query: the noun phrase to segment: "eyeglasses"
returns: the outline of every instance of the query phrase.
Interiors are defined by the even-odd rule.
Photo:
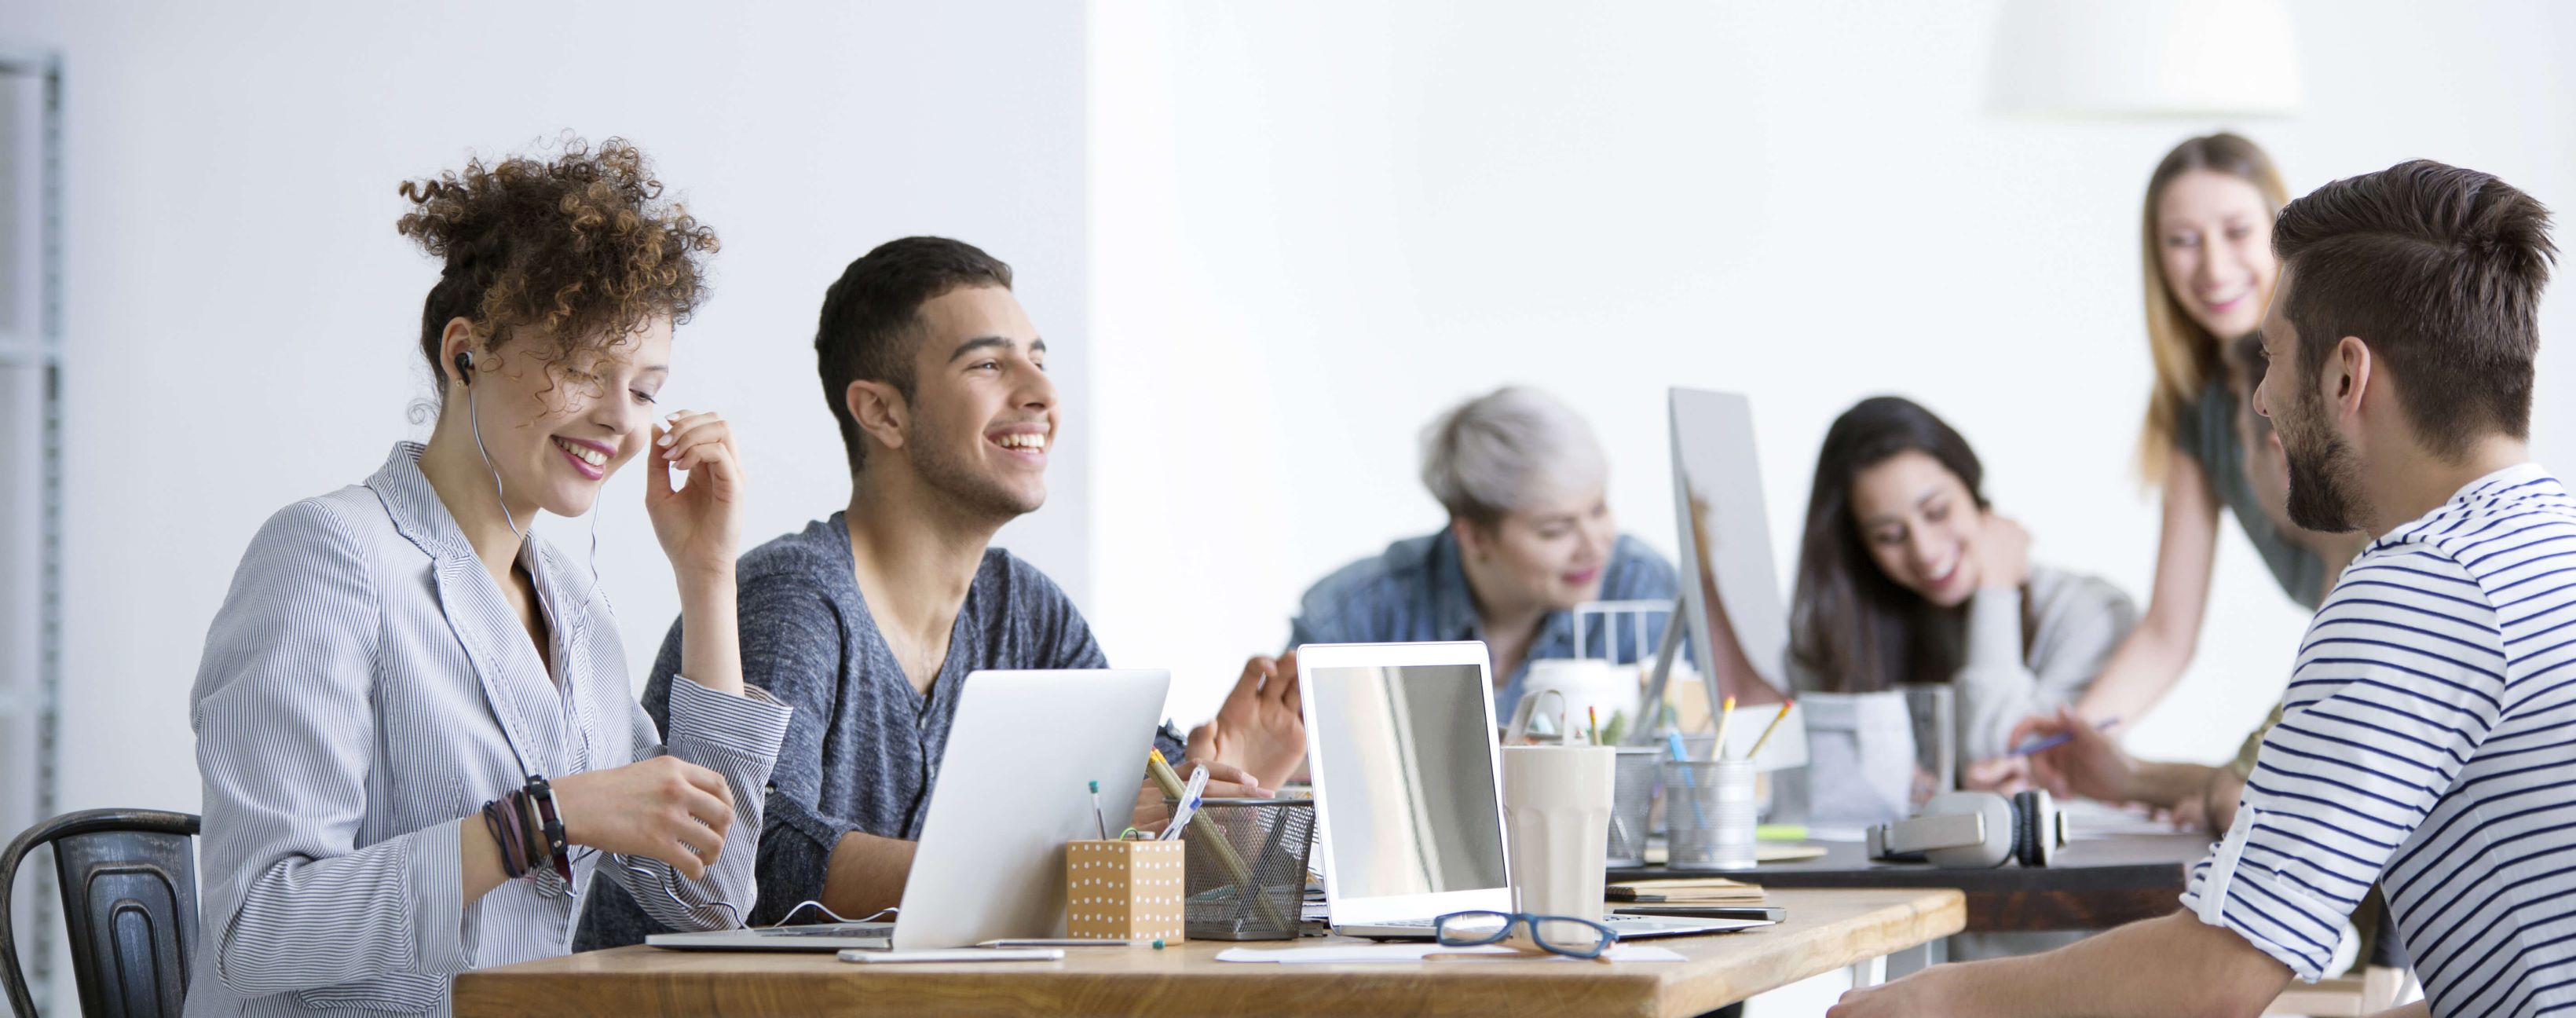
[[[1435,938],[1440,945],[1451,947],[1481,946],[1498,943],[1509,937],[1515,928],[1526,927],[1535,946],[1547,952],[1580,959],[1599,959],[1618,939],[1615,930],[1597,921],[1572,917],[1489,911],[1465,911],[1440,915],[1435,921]]]

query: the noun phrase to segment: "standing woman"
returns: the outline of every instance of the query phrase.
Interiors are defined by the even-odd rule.
[[[187,1002],[190,1015],[446,1012],[455,972],[566,953],[592,874],[605,871],[668,926],[729,928],[751,906],[762,793],[789,711],[741,680],[732,577],[743,477],[726,422],[707,412],[654,420],[674,327],[704,296],[701,260],[717,238],[662,194],[638,150],[614,139],[593,151],[574,139],[552,160],[517,156],[401,186],[412,205],[397,227],[445,264],[425,303],[419,349],[437,378],[438,418],[427,445],[402,442],[364,483],[298,502],[275,514],[252,541],[209,635],[191,705],[204,788],[205,925]],[[608,476],[637,454],[650,454],[644,505],[680,584],[686,681],[673,684],[668,746],[634,699],[615,624],[590,563],[531,534],[540,511],[568,517],[591,511]]]
[[[2313,611],[2342,565],[2318,554],[2316,535],[2281,529],[2266,515],[2248,473],[2235,393],[2224,369],[2224,344],[2255,331],[2267,306],[2280,267],[2271,247],[2272,221],[2288,196],[2268,155],[2244,137],[2222,133],[2187,140],[2167,154],[2150,178],[2142,215],[2146,326],[2156,376],[2140,445],[2146,479],[2163,487],[2161,536],[2149,608],[2078,705],[2078,713],[2095,721],[2141,718],[2162,698],[2196,652],[2212,576],[2221,508],[2233,515],[2286,594]]]

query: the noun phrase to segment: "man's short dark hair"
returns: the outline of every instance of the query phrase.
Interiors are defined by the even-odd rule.
[[[1011,289],[1013,276],[1010,266],[970,244],[939,237],[907,237],[884,243],[851,263],[826,292],[815,343],[822,386],[844,440],[851,472],[855,475],[864,464],[863,436],[847,404],[846,393],[852,381],[869,380],[891,384],[910,402],[916,394],[912,357],[922,324],[918,313],[923,304],[960,287],[989,286]]]
[[[2549,236],[2550,215],[2541,203],[2490,174],[2419,160],[2326,185],[2284,207],[2273,230],[2274,251],[2294,274],[2285,315],[2298,334],[2298,363],[2309,385],[2341,337],[2360,337],[2397,380],[2400,401],[2419,438],[2439,456],[2461,456],[2476,438],[2497,433],[2527,439],[2538,341],[2537,307],[2557,251]]]

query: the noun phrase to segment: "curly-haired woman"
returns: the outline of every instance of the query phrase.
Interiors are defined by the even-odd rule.
[[[284,508],[254,537],[209,634],[191,704],[204,787],[204,930],[187,1002],[190,1015],[446,1012],[454,972],[565,953],[592,874],[605,871],[668,926],[730,927],[750,905],[759,811],[788,710],[741,680],[732,577],[743,475],[727,424],[714,413],[656,414],[673,332],[704,296],[701,260],[717,239],[662,193],[639,151],[614,139],[593,150],[573,139],[553,158],[513,157],[401,186],[410,206],[398,228],[445,264],[425,303],[419,349],[436,376],[437,420],[427,444],[400,443],[367,481]],[[668,745],[635,700],[613,619],[590,564],[534,536],[537,515],[589,512],[610,472],[648,452],[647,511],[680,584],[687,681],[673,684]]]

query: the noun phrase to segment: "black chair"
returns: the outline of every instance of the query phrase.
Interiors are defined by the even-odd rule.
[[[111,809],[74,812],[35,825],[0,851],[0,981],[18,1018],[34,1018],[36,1011],[17,960],[16,939],[10,923],[12,889],[20,862],[39,845],[52,844],[79,996],[85,1015],[134,1018],[179,1017],[199,932],[192,841],[201,824],[197,815],[173,812]]]

